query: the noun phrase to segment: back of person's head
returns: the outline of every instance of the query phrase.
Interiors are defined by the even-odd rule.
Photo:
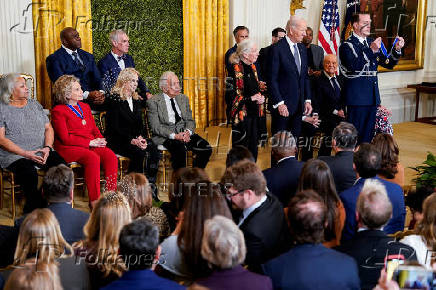
[[[435,250],[436,246],[436,193],[433,193],[424,200],[423,207],[423,219],[418,223],[417,228],[417,233],[421,235],[429,248],[430,249]]]
[[[375,147],[381,154],[381,167],[378,172],[380,174],[384,176],[389,179],[393,179],[398,171],[397,166],[399,162],[399,148],[393,137],[390,134],[382,133],[378,134],[373,138],[372,143]]]
[[[272,36],[274,37],[278,37],[278,33],[281,32],[286,33],[286,30],[280,27],[278,27],[272,30]]]
[[[426,198],[434,192],[433,188],[429,186],[421,186],[423,187],[418,187],[410,190],[405,198],[405,202],[406,206],[408,206],[412,212],[422,213],[423,211],[423,203]]]
[[[159,229],[147,218],[140,218],[124,226],[120,232],[119,241],[119,253],[123,256],[127,269],[132,270],[142,270],[151,268],[156,258],[156,254],[159,244]]]
[[[197,182],[191,189],[189,194],[185,197],[185,201],[183,213],[183,219],[180,232],[178,236],[178,244],[183,253],[185,261],[195,276],[203,276],[208,270],[207,263],[201,258],[201,239],[203,235],[204,222],[216,215],[220,215],[231,218],[231,213],[224,197],[221,192],[219,185],[211,183],[210,181]]]
[[[104,251],[106,260],[101,262],[104,268],[100,270],[106,275],[112,272],[118,275],[121,275],[123,266],[115,262],[117,257],[119,244],[118,245],[119,234],[123,226],[131,222],[131,218],[130,207],[125,197],[120,192],[106,192],[100,197],[91,213],[89,220],[84,227],[85,241],[85,245],[95,245],[94,248],[97,252]]]
[[[392,215],[392,205],[388,196],[386,190],[384,186],[380,181],[373,179],[369,179],[365,181],[365,182],[359,194],[356,206],[356,212],[358,213],[360,222],[367,228],[372,230],[379,229],[383,226],[388,222]]]
[[[299,180],[298,191],[308,190],[310,189],[316,192],[323,200],[327,208],[327,215],[328,223],[325,229],[325,239],[328,241],[336,237],[336,232],[335,230],[336,226],[335,222],[337,214],[337,204],[340,200],[336,190],[332,174],[328,166],[324,161],[317,159],[311,159],[303,165]]]
[[[312,190],[304,190],[306,191],[299,192],[292,198],[289,205],[288,216],[291,235],[297,244],[311,243],[314,244],[320,243],[324,241],[324,230],[327,219],[327,212],[325,204],[318,194]]]
[[[46,263],[38,262],[33,259],[21,265],[13,270],[10,275],[5,285],[5,290],[33,290],[37,289],[52,290],[58,290],[62,289],[62,287],[60,279],[58,266],[54,263]]]
[[[366,143],[362,143],[359,147],[358,151],[354,152],[353,162],[355,166],[356,171],[359,175],[359,177],[364,178],[370,178],[375,177],[381,165],[381,155],[379,151],[371,144]]]
[[[53,262],[55,259],[72,253],[72,247],[66,242],[61,233],[59,224],[53,213],[48,209],[36,209],[27,215],[20,227],[18,239],[14,257],[14,265],[19,265],[28,259],[37,255],[38,260],[44,262]],[[68,254],[64,252],[68,250]]]
[[[266,181],[264,176],[262,172],[257,165],[253,162],[247,160],[243,160],[232,165],[231,167],[227,168],[221,180],[221,184],[226,185],[224,186],[231,185],[236,191],[251,190],[258,196],[264,195],[266,191]]]
[[[218,215],[217,215],[210,219],[206,220],[204,224],[204,232],[202,242],[201,253],[202,257],[212,265],[219,269],[230,269],[240,264],[244,261],[246,253],[246,247],[243,233],[231,219]]]
[[[295,156],[296,150],[296,141],[291,132],[287,131],[281,131],[274,134],[274,135],[271,140],[272,152],[273,157],[278,161],[282,158],[290,156]]]
[[[60,165],[52,167],[48,170],[44,177],[42,186],[43,194],[46,199],[49,203],[64,202],[71,202],[72,194],[74,186],[74,174],[71,168],[61,163]]]
[[[358,132],[354,125],[350,123],[344,122],[340,122],[338,126],[335,127],[332,134],[332,138],[335,142],[337,147],[342,150],[354,150],[358,140]]]
[[[248,149],[248,148],[242,145],[237,145],[231,148],[227,154],[226,161],[226,168],[227,168],[240,161],[244,160],[248,160],[254,162],[255,162],[255,160],[252,154]]]
[[[152,190],[148,181],[144,174],[132,172],[125,176],[122,181],[118,185],[118,189],[126,198],[130,206],[132,217],[132,219],[135,219],[146,214],[152,206]]]

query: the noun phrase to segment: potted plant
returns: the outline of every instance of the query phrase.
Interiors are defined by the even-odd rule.
[[[420,165],[416,167],[409,167],[412,169],[416,171],[417,173],[417,177],[412,180],[416,183],[416,187],[428,187],[432,188],[436,191],[436,157],[430,152],[428,152],[427,159]]]

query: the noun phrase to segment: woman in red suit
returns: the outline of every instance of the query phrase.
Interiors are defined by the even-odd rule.
[[[54,85],[55,98],[58,105],[51,110],[52,123],[55,133],[55,137],[54,146],[59,154],[68,162],[79,162],[84,168],[85,182],[87,187],[91,208],[100,196],[100,166],[101,164],[105,172],[106,186],[105,190],[110,191],[115,190],[117,186],[117,175],[118,161],[113,151],[106,147],[106,141],[96,126],[91,110],[88,104],[81,102],[83,99],[83,92],[77,78],[71,75],[64,75],[57,80]]]

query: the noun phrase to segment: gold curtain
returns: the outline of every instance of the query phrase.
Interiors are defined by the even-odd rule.
[[[224,56],[229,46],[229,30],[228,11],[229,9],[228,0],[211,0],[207,1],[199,0],[183,0],[184,60],[184,92],[189,98],[193,116],[199,128],[216,125],[225,120],[224,82],[225,76]]]
[[[82,49],[92,53],[91,5],[90,0],[46,0],[41,2],[35,1],[32,6],[34,33],[35,59],[36,79],[37,94],[39,102],[46,108],[51,108],[52,104],[51,83],[47,73],[45,59],[61,46],[60,33],[65,27],[73,27],[79,32],[82,42]]]

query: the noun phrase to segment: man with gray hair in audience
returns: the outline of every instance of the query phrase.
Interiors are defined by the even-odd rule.
[[[287,207],[290,200],[296,193],[300,174],[304,163],[299,161],[296,157],[297,149],[295,140],[291,132],[287,131],[280,131],[271,138],[272,143],[271,156],[276,160],[276,165],[263,171],[265,177],[267,182],[268,191],[277,197],[284,207]]]
[[[181,89],[178,77],[172,71],[166,71],[161,76],[159,82],[159,86],[162,91],[160,94],[155,95],[147,101],[148,112],[147,114],[153,142],[157,145],[163,146],[170,152],[173,170],[186,167],[186,152],[191,150],[194,154],[193,167],[205,168],[209,160],[212,153],[212,149],[208,142],[195,133],[196,124],[191,111],[188,97],[181,93]]]
[[[109,35],[109,42],[111,46],[111,51],[102,58],[98,63],[98,68],[102,77],[103,89],[109,93],[117,80],[119,74],[123,69],[131,67],[135,69],[135,64],[131,55],[127,54],[129,49],[129,38],[123,30],[118,29],[113,31]],[[148,89],[144,81],[139,76],[138,83],[139,95],[144,99],[149,99],[152,95]]]
[[[357,201],[356,208],[356,214],[358,226],[358,231],[353,238],[340,246],[338,250],[347,254],[354,258],[357,262],[359,269],[359,274],[361,282],[361,289],[373,289],[377,283],[381,270],[389,260],[397,260],[401,263],[407,260],[411,260],[416,261],[415,249],[405,244],[395,241],[395,238],[387,236],[382,230],[392,216],[392,205],[387,194],[385,187],[377,180],[367,179],[364,184]]]
[[[327,163],[333,175],[337,192],[339,193],[353,186],[356,180],[356,174],[353,168],[353,157],[358,138],[358,132],[352,123],[342,122],[333,130],[332,137],[332,146],[336,156],[320,156],[319,159]]]

